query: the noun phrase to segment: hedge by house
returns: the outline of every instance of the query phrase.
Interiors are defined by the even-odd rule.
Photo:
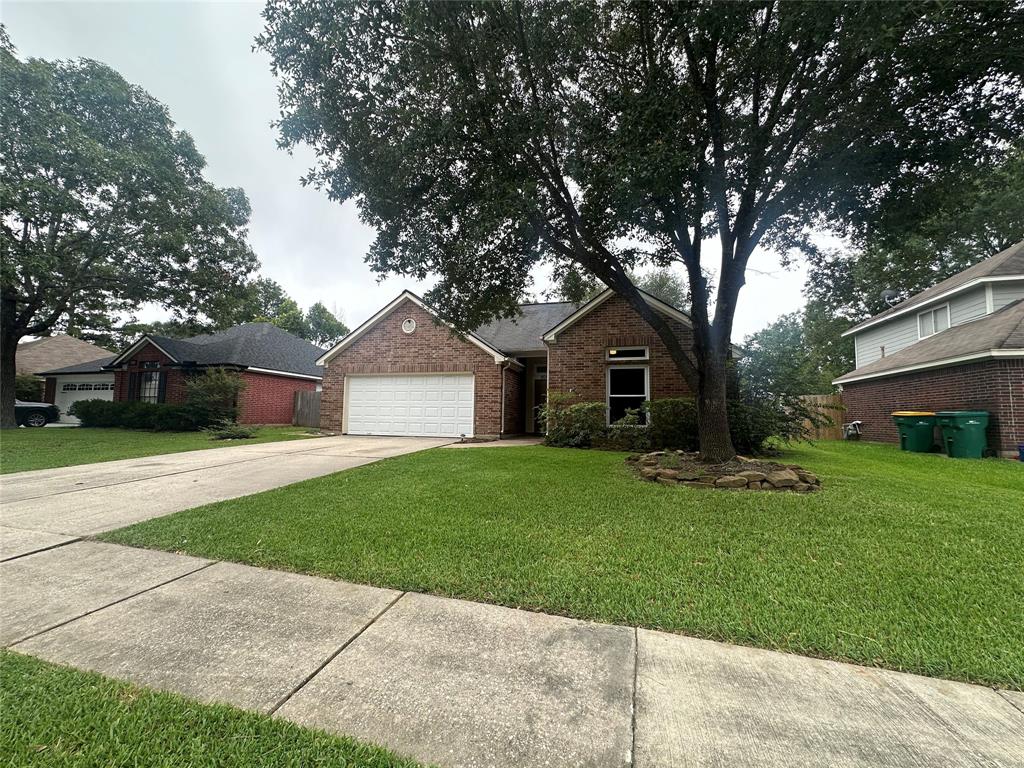
[[[692,452],[699,448],[696,405],[694,398],[669,398],[643,403],[647,426],[642,423],[639,411],[629,412],[625,418],[611,425],[607,425],[605,404],[601,402],[579,402],[571,394],[551,393],[543,414],[548,430],[545,442],[552,446],[638,451],[657,449],[678,449]],[[762,452],[771,437],[789,441],[804,439],[807,435],[806,426],[821,420],[820,414],[813,413],[798,399],[748,395],[729,401],[730,431],[735,449],[742,454],[756,454]]]

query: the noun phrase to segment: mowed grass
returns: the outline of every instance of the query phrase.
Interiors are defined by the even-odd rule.
[[[205,432],[155,432],[109,428],[59,428],[13,429],[0,431],[0,474],[116,460],[195,450],[308,438],[312,436],[305,427],[278,426],[274,427],[261,427],[252,439],[213,441]]]
[[[416,764],[377,747],[307,729],[282,721],[225,706],[200,704],[175,695],[155,692],[93,674],[81,672],[0,650],[0,761],[3,765],[90,768],[109,768],[113,766],[209,766],[247,768],[265,766],[292,766],[334,768],[415,768]]]
[[[1014,688],[1024,688],[1024,466],[1011,461],[967,460],[904,453],[885,445],[825,443],[789,450],[785,457],[820,474],[825,490],[815,494],[707,491],[636,481],[618,453],[532,447],[428,451],[153,520],[102,536],[108,540],[400,589],[441,594],[605,622],[643,626],[733,642]]]

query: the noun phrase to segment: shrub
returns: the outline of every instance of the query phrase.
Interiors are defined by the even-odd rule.
[[[38,402],[42,400],[44,382],[40,379],[30,374],[16,373],[15,382],[15,396],[18,400],[33,402]]]
[[[210,424],[215,420],[213,415],[205,409],[189,404],[181,405],[128,401],[82,400],[72,404],[69,413],[79,418],[84,427],[119,427],[129,429],[161,431],[195,431]]]
[[[816,409],[810,408],[798,397],[747,394],[748,396],[729,402],[730,432],[735,449],[742,454],[756,454],[765,451],[769,439],[775,438],[787,443],[807,439],[811,427],[827,424],[831,420]]]
[[[548,401],[542,410],[541,417],[547,425],[547,432],[545,443],[552,446],[585,448],[593,445],[595,439],[599,440],[605,436],[607,430],[605,404],[600,402],[575,402],[576,396],[571,393],[550,393]]]
[[[593,447],[609,450],[617,450],[634,452],[650,450],[652,444],[649,429],[641,420],[641,411],[637,409],[628,409],[624,417],[605,429],[603,434],[594,438]]]
[[[222,368],[211,368],[190,377],[185,382],[186,404],[210,414],[212,421],[236,421],[238,398],[245,389],[246,383],[239,373]]]
[[[258,427],[246,425],[242,425],[232,421],[223,420],[203,428],[203,431],[209,435],[211,440],[221,440],[248,439],[254,437],[258,431]]]
[[[697,415],[695,399],[691,398],[667,398],[644,403],[648,414],[650,444],[657,449],[678,449],[693,451],[698,449]]]

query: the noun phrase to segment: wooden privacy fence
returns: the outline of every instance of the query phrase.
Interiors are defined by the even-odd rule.
[[[294,394],[293,425],[319,428],[320,420],[321,392],[309,391],[296,391]]]
[[[809,439],[814,440],[837,440],[842,439],[842,424],[844,415],[840,394],[826,394],[824,395],[805,395],[800,397],[801,401],[811,409],[815,410],[820,414],[830,419],[833,424],[814,427],[809,421],[805,422],[805,427],[808,431]]]

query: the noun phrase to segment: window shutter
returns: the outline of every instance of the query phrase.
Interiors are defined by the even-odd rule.
[[[127,399],[130,401],[137,401],[139,398],[139,385],[138,374],[133,372],[129,374],[128,384]]]
[[[157,403],[164,403],[166,396],[167,374],[166,372],[160,372],[159,374]]]

